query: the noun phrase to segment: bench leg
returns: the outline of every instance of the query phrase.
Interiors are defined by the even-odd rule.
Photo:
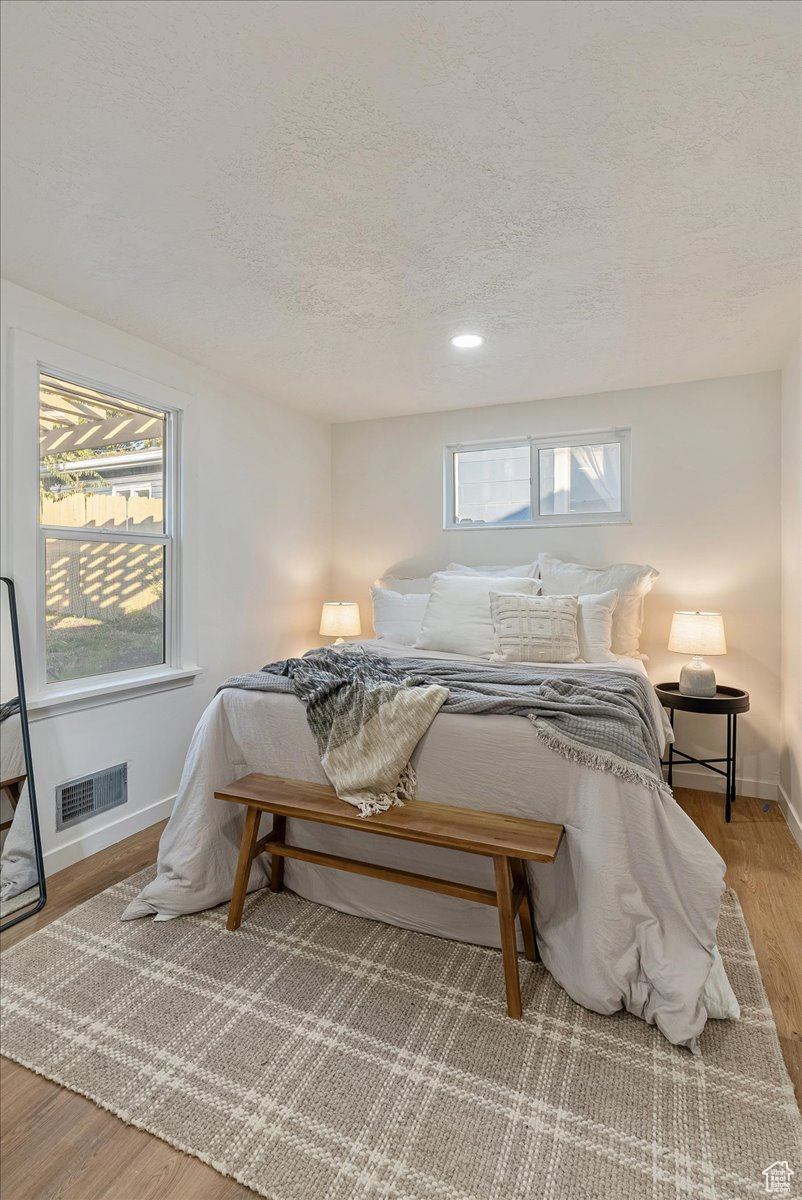
[[[230,932],[238,929],[241,922],[247,891],[251,865],[257,840],[261,814],[259,809],[249,806],[246,815],[234,884],[227,922],[227,928]]]
[[[519,911],[526,959],[533,962],[539,962],[539,957],[535,934],[534,913],[532,900],[525,862],[520,860],[512,860],[513,878],[518,884],[522,893],[522,897]]]
[[[274,853],[271,857],[271,869],[270,890],[275,893],[281,892],[283,885],[285,858]],[[272,841],[284,843],[286,839],[286,817],[274,815],[273,820]]]
[[[502,954],[503,958],[508,1016],[512,1018],[520,1018],[522,1014],[522,1006],[517,957],[515,914],[513,903],[513,885],[510,861],[507,857],[494,856],[493,860],[494,864]]]

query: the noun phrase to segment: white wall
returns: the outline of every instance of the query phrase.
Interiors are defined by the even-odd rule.
[[[779,373],[765,374],[512,405],[344,424],[333,428],[334,598],[360,600],[364,627],[371,627],[367,589],[373,578],[390,570],[406,576],[426,573],[456,559],[473,565],[531,561],[540,550],[596,565],[619,561],[650,562],[663,573],[647,603],[642,649],[650,656],[649,673],[655,681],[676,679],[683,659],[666,651],[671,614],[677,608],[718,609],[724,613],[729,654],[714,663],[720,681],[748,689],[753,710],[739,722],[739,774],[743,793],[776,799],[779,764],[780,692]],[[442,447],[454,441],[588,430],[620,425],[632,427],[633,522],[630,526],[444,531],[442,527]],[[723,754],[723,719],[678,715],[680,746],[694,745],[716,756]],[[681,776],[690,786],[715,787],[717,777],[693,768]]]
[[[782,705],[781,801],[790,827],[802,846],[802,387],[801,346],[798,342],[782,373],[782,454],[781,458],[782,500]]]
[[[183,420],[193,452],[185,487],[185,540],[196,569],[186,584],[196,598],[197,660],[204,672],[191,686],[32,722],[31,728],[44,849],[49,871],[63,866],[167,815],[194,725],[220,681],[233,672],[254,669],[270,659],[301,651],[315,642],[319,606],[329,587],[330,535],[330,427],[219,379],[182,359],[5,281],[2,286],[2,352],[5,361],[13,327],[191,394]],[[57,835],[55,828],[54,789],[59,782],[123,761],[129,762],[129,805]],[[11,496],[3,519],[15,537],[34,537],[35,514],[15,506]],[[31,596],[18,595],[27,657],[32,654]],[[8,371],[4,363],[2,378],[4,408],[8,411]],[[3,454],[7,456],[9,439],[3,437]]]

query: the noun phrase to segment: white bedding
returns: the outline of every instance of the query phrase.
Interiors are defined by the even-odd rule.
[[[529,864],[543,964],[575,1001],[597,1012],[611,1013],[623,1008],[658,1026],[669,1040],[693,1049],[707,1019],[706,983],[712,1016],[737,1015],[737,1006],[714,948],[725,863],[671,797],[564,759],[535,738],[529,722],[515,716],[474,716],[440,713],[414,753],[419,798],[559,822],[566,826],[566,839],[554,865]],[[166,920],[229,900],[244,814],[241,808],[212,798],[214,790],[251,771],[326,782],[302,704],[292,695],[233,690],[218,693],[202,716],[190,746],[174,811],[160,843],[157,877],[125,911],[125,919],[155,914]],[[489,945],[499,945],[495,909],[287,859],[285,882],[297,894],[341,910],[438,935]],[[492,887],[492,864],[480,857],[305,823],[290,825],[289,836],[298,844]],[[266,885],[269,863],[259,859],[252,868],[251,890]],[[640,661],[624,658],[604,669],[645,671]],[[364,643],[384,654],[410,654],[409,647]],[[600,670],[600,666],[561,663],[560,670]],[[416,657],[448,658],[452,655],[414,650]],[[667,737],[671,732],[664,717],[660,720]]]

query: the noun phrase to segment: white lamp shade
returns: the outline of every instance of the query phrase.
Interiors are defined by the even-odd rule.
[[[356,602],[324,602],[322,610],[319,634],[324,635],[338,637],[360,636],[361,630],[359,607]]]
[[[670,636],[668,646],[669,651],[694,655],[723,655],[727,653],[722,614],[715,612],[697,612],[680,611],[673,614]]]

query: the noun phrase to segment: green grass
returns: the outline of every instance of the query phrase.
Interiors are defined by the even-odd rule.
[[[163,662],[163,630],[161,614],[144,611],[132,613],[109,621],[56,614],[47,617],[47,682],[56,682],[159,664]]]

